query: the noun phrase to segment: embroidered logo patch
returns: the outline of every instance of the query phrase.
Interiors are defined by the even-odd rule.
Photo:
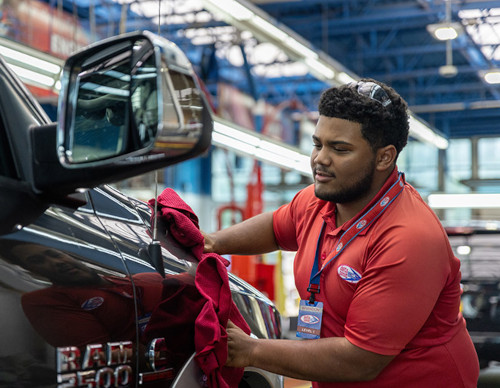
[[[81,304],[82,309],[87,310],[87,311],[95,309],[99,307],[103,304],[104,300],[104,298],[100,297],[92,297]]]
[[[352,268],[346,265],[342,265],[338,267],[338,274],[341,278],[350,283],[356,283],[360,281],[362,277],[361,274]]]
[[[365,220],[361,220],[356,226],[357,229],[361,229],[362,228],[366,225],[367,221]]]
[[[381,205],[382,207],[386,205],[388,204],[386,203],[388,203],[390,199],[389,197],[385,197],[380,203],[380,207]]]

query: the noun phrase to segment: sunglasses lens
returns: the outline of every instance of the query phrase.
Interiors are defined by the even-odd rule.
[[[349,87],[356,89],[358,93],[376,101],[380,103],[385,107],[392,103],[385,90],[379,85],[375,83],[371,82],[365,82],[361,81],[356,83],[350,83]]]

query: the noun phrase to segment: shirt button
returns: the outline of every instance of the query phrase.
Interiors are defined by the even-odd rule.
[[[321,259],[323,262],[326,258],[326,253],[323,252],[321,255]]]

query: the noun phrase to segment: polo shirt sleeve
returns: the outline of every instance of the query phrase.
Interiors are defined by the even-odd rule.
[[[305,212],[310,201],[311,196],[314,192],[314,187],[311,185],[297,193],[294,197],[291,202],[282,206],[273,212],[273,227],[276,241],[281,249],[287,251],[296,251],[298,248],[298,223],[303,220]]]
[[[295,230],[295,227],[292,214],[291,203],[282,206],[273,212],[273,228],[275,236],[276,241],[281,250],[290,251],[296,251],[298,247]]]
[[[370,248],[371,252],[366,260],[362,278],[358,284],[347,314],[345,326],[345,337],[353,344],[366,350],[385,355],[397,355],[412,342],[419,346],[436,345],[436,341],[443,341],[443,333],[437,333],[436,328],[454,327],[457,320],[459,293],[459,287],[447,286],[459,282],[460,271],[454,267],[453,255],[446,242],[446,237],[437,222],[426,222],[414,227],[397,224],[390,229],[373,235]],[[443,292],[451,294],[442,296]],[[432,321],[439,324],[433,325]]]

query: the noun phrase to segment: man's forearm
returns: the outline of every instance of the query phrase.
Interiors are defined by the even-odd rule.
[[[231,329],[228,333],[229,358],[227,363],[232,366],[251,366],[263,369],[278,374],[304,380],[333,382],[340,381],[368,381],[374,379],[393,358],[393,356],[384,356],[364,350],[352,344],[346,339],[342,337],[336,337],[313,340],[278,340],[254,339],[235,329]]]
[[[268,212],[255,216],[240,223],[214,233],[208,234],[208,239],[212,239],[214,245],[209,249],[220,254],[259,254],[271,252],[279,248],[275,240],[272,222],[272,213]]]

